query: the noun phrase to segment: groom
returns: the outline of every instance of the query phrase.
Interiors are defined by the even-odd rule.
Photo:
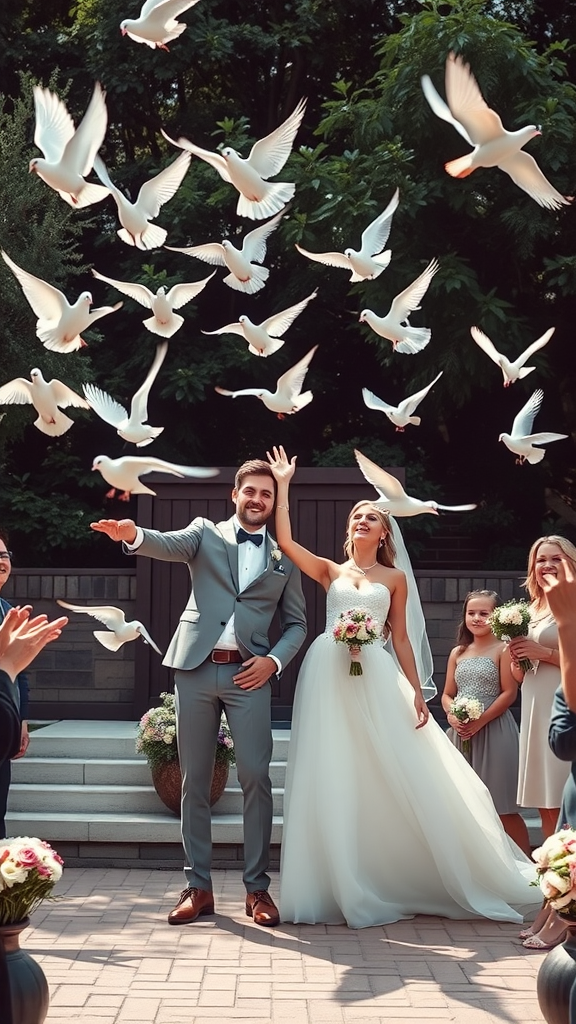
[[[270,879],[267,873],[272,819],[272,800],[269,767],[272,752],[270,679],[294,657],[306,636],[305,604],[298,570],[277,548],[266,527],[275,507],[276,485],[267,461],[251,459],[238,469],[231,498],[237,509],[232,519],[216,524],[198,516],[183,530],[164,533],[138,528],[132,520],[102,520],[91,527],[124,544],[126,550],[159,559],[187,562],[192,579],[192,591],[163,663],[174,668],[178,748],[182,774],[182,836],[187,865],[185,871],[187,885],[167,920],[174,925],[189,923],[214,911],[211,875],[211,816],[209,798],[221,704],[225,709],[234,742],[238,775],[244,798],[244,835],[246,912],[258,925],[278,925],[279,913],[268,892]],[[272,649],[268,633],[275,611],[279,612],[282,635]]]

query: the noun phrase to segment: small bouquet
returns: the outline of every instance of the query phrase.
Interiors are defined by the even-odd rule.
[[[458,719],[458,721],[465,724],[469,722],[478,720],[481,716],[484,710],[484,706],[478,699],[464,696],[459,696],[451,704],[449,713]],[[465,738],[462,742],[462,751],[467,757],[470,751],[470,740]]]
[[[353,652],[351,648],[357,648],[363,645],[372,643],[382,635],[378,622],[365,611],[360,609],[354,609],[340,614],[337,622],[333,629],[334,641],[346,644],[350,650],[351,661],[349,674],[355,677],[364,673],[359,659],[359,653]]]
[[[44,899],[49,898],[54,885],[61,878],[63,861],[48,843],[35,838],[19,837],[0,841],[0,926],[24,921],[30,914]]]
[[[138,726],[136,742],[136,751],[145,755],[151,771],[164,764],[178,760],[176,733],[175,699],[172,693],[164,692],[159,695],[163,703],[158,707],[152,708],[143,715]],[[235,763],[234,747],[227,720],[223,711],[217,738],[215,757],[216,762],[224,761],[230,765]]]
[[[493,634],[499,639],[508,642],[516,637],[527,636],[531,617],[529,605],[524,601],[512,600],[495,608],[488,620]],[[535,668],[529,659],[521,659],[519,663],[524,673]]]
[[[576,919],[576,831],[567,827],[547,838],[541,847],[533,851],[532,857],[536,864],[538,879],[531,884],[540,886],[546,903],[560,914]]]

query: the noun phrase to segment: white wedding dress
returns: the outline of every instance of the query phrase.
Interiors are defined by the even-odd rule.
[[[424,913],[460,919],[478,916],[507,921],[521,921],[523,914],[541,905],[541,891],[528,885],[536,877],[535,866],[507,839],[486,787],[433,719],[417,731],[413,690],[381,642],[361,648],[362,676],[350,676],[350,656],[346,645],[334,641],[330,630],[341,612],[362,607],[384,624],[391,599],[387,587],[363,580],[359,589],[342,576],[332,583],[327,594],[327,630],[314,641],[303,663],[297,685],[286,781],[280,888],[280,913],[284,921],[333,924],[345,922],[353,928],[382,925]]]

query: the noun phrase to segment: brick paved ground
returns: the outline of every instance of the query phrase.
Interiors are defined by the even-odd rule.
[[[342,926],[283,926],[267,931],[244,917],[240,872],[215,873],[216,915],[189,926],[169,927],[165,919],[183,884],[180,872],[67,868],[58,890],[64,897],[56,903],[43,905],[33,918],[33,926],[22,936],[25,947],[43,966],[51,989],[50,1024],[79,1021],[83,1024],[212,1024],[223,1019],[264,1024],[392,1024],[453,1022],[460,1024],[543,1021],[536,998],[536,974],[544,955],[526,952],[517,939],[518,926],[483,921],[457,922],[425,917],[388,926],[354,931]],[[272,893],[277,891],[277,876],[273,878]]]

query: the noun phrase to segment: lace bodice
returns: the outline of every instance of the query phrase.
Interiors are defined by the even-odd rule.
[[[352,610],[364,610],[377,620],[381,627],[384,628],[390,605],[390,592],[384,584],[371,583],[363,578],[359,590],[348,580],[343,577],[339,577],[331,583],[327,593],[326,616],[326,632],[330,633],[340,614]]]
[[[459,696],[470,696],[478,699],[483,703],[485,708],[489,707],[499,695],[501,691],[500,683],[499,670],[497,666],[489,656],[478,656],[463,659],[456,664],[455,677]]]

